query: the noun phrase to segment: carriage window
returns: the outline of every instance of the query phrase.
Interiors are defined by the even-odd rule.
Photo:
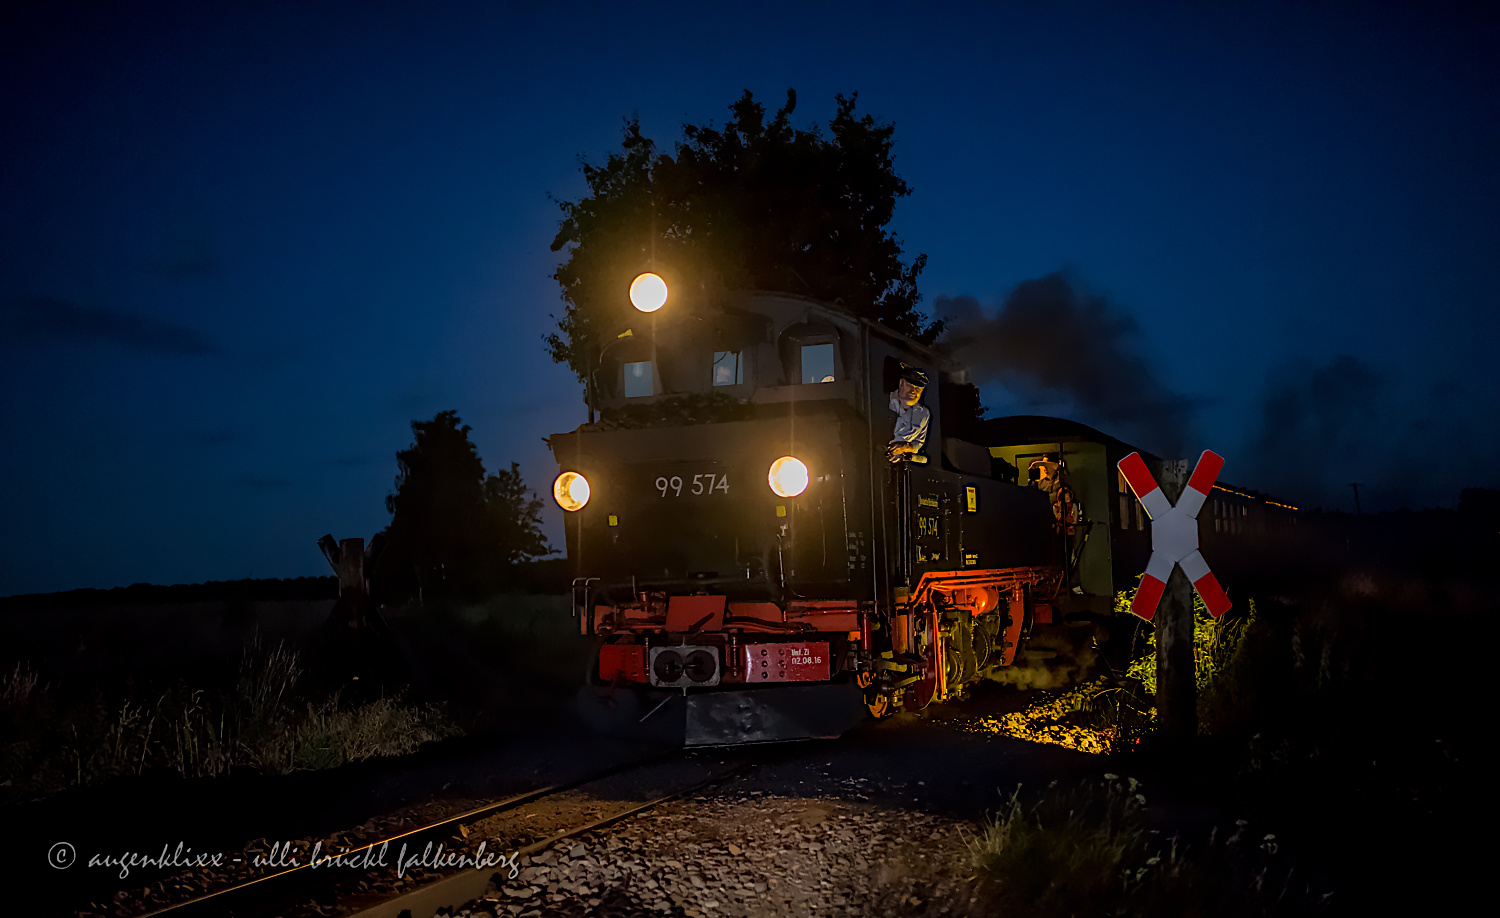
[[[802,384],[831,382],[835,381],[834,370],[834,345],[830,343],[802,345],[801,350]]]
[[[743,383],[743,365],[741,351],[714,351],[713,380],[713,386],[738,385]]]
[[[627,362],[623,364],[624,380],[624,397],[631,398],[649,396],[653,395],[652,361],[640,361],[638,362]]]

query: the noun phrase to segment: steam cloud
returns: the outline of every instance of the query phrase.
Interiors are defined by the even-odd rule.
[[[1136,349],[1135,336],[1140,327],[1130,315],[1120,312],[1102,298],[1081,292],[1065,277],[1057,273],[1021,283],[1008,295],[997,316],[986,316],[973,296],[936,297],[933,312],[947,323],[944,342],[956,358],[969,369],[976,384],[993,381],[1038,405],[1048,396],[1068,398],[1075,404],[1080,419],[1162,456],[1175,457],[1186,442],[1193,401],[1159,381]]]
[[[1350,459],[1358,457],[1368,460],[1388,452],[1387,444],[1377,443],[1371,432],[1389,429],[1390,424],[1382,424],[1382,415],[1389,407],[1384,379],[1371,367],[1355,357],[1341,354],[1322,366],[1298,360],[1288,362],[1269,373],[1266,393],[1261,403],[1259,425],[1248,446],[1257,479],[1273,490],[1299,499],[1339,505],[1348,495],[1346,482],[1351,474],[1363,477],[1367,483],[1379,474],[1371,467],[1351,468]]]

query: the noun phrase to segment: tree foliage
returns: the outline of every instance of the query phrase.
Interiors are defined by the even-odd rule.
[[[414,440],[409,448],[397,452],[396,492],[386,496],[386,508],[393,516],[387,531],[390,542],[376,573],[384,586],[398,594],[447,595],[476,595],[503,586],[513,565],[552,552],[541,531],[541,501],[524,485],[517,464],[488,476],[469,435],[470,429],[450,410],[438,413],[431,421],[412,421]]]
[[[917,313],[917,278],[926,263],[925,254],[903,263],[900,241],[886,230],[897,200],[911,191],[894,169],[891,153],[893,126],[855,112],[857,95],[835,97],[837,109],[826,134],[816,125],[804,130],[791,125],[796,93],[788,89],[786,104],[767,121],[764,108],[748,91],[730,107],[731,118],[720,128],[687,124],[673,154],[659,153],[654,141],[642,135],[638,118],[626,121],[622,148],[597,165],[584,162],[582,169],[590,194],[577,201],[559,202],[564,215],[551,249],[568,253],[553,275],[561,287],[566,309],[548,343],[553,360],[568,363],[582,380],[591,355],[634,319],[627,294],[630,281],[643,270],[663,275],[673,292],[671,308],[679,313],[699,310],[719,291],[733,289],[775,290],[841,302],[847,309],[928,342],[941,330]]]

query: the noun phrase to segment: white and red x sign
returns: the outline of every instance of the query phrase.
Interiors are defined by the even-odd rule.
[[[1140,585],[1132,601],[1131,612],[1148,621],[1152,619],[1174,566],[1180,565],[1213,617],[1222,616],[1232,604],[1198,550],[1198,525],[1196,517],[1224,464],[1224,458],[1205,449],[1175,507],[1169,503],[1139,453],[1133,453],[1119,462],[1118,467],[1141,502],[1152,522],[1152,553]]]

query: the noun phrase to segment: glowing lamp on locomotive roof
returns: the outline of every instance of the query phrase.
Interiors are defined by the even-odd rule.
[[[636,277],[630,286],[629,297],[633,306],[642,313],[654,313],[666,303],[669,293],[666,283],[658,274],[647,272]]]

